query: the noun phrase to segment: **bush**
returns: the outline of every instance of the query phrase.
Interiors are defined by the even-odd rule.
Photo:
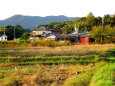
[[[16,44],[23,44],[30,43],[30,41],[22,39],[18,39],[17,41],[16,39]]]

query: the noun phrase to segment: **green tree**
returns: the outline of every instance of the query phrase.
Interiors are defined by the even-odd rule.
[[[111,27],[110,25],[106,25],[105,27],[99,26],[95,26],[91,29],[93,30],[89,32],[90,35],[95,38],[95,42],[98,43],[109,43],[115,40],[112,39],[115,37],[114,35],[115,31],[115,27]]]
[[[5,27],[5,31],[7,36],[8,36],[8,40],[13,40],[14,36],[14,31],[15,33],[15,37],[17,38],[21,37],[24,32],[24,28],[22,26],[18,25],[14,26],[9,25]]]
[[[86,19],[90,28],[95,25],[95,18],[93,14],[93,13],[90,12],[86,17]]]
[[[30,35],[29,32],[24,32],[21,38],[22,39],[27,40],[29,35]]]
[[[95,26],[99,26],[102,25],[102,18],[100,17],[96,17],[95,20]]]

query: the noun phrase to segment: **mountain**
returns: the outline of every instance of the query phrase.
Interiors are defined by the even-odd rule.
[[[67,17],[62,15],[58,16],[48,16],[44,17],[36,16],[27,16],[19,15],[15,15],[11,17],[4,20],[0,20],[0,26],[13,25],[20,25],[27,29],[29,29],[37,26],[43,24],[47,24],[51,22],[61,22],[73,20],[78,19],[78,17]]]

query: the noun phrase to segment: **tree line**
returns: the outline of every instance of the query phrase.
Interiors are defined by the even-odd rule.
[[[13,38],[20,38],[25,31],[23,27],[20,25],[11,26],[13,25],[7,25],[9,26],[1,27],[0,28],[0,34],[2,34],[3,36],[4,32],[7,37],[8,35],[8,40],[13,40]]]

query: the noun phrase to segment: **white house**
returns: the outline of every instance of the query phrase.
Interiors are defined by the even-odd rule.
[[[7,41],[7,36],[5,35],[0,35],[0,41]]]

